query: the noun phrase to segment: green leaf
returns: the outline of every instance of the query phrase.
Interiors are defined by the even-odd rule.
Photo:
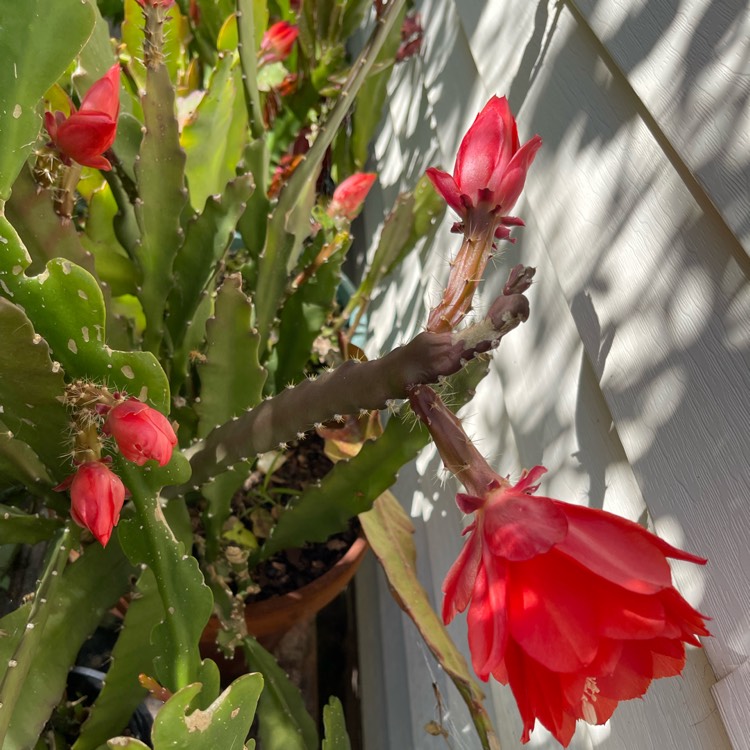
[[[377,499],[372,510],[359,516],[366,537],[385,572],[395,599],[408,616],[413,620],[426,644],[454,683],[468,707],[483,746],[487,750],[498,748],[495,733],[483,703],[484,695],[470,672],[463,655],[459,652],[439,618],[431,606],[426,592],[419,581],[416,569],[416,551],[412,537],[414,530],[408,515],[389,491]]]
[[[340,700],[336,696],[331,696],[328,704],[323,709],[323,721],[325,733],[325,738],[322,744],[322,750],[351,750],[351,745],[346,728],[343,710]]]
[[[202,213],[192,218],[187,224],[185,241],[174,262],[175,283],[169,297],[169,329],[175,349],[179,348],[201,302],[202,294],[212,288],[219,263],[224,257],[232,241],[238,220],[245,208],[254,188],[252,176],[246,174],[238,177],[228,183],[219,196],[213,196],[209,198]]]
[[[109,285],[114,296],[135,295],[138,287],[138,275],[136,267],[121,245],[114,230],[114,222],[118,211],[118,207],[109,185],[105,185],[94,191],[89,199],[89,210],[84,234],[80,235],[81,243],[93,255],[97,273],[100,279]]]
[[[132,598],[127,610],[123,624],[111,655],[111,662],[101,691],[95,701],[75,743],[72,750],[95,750],[125,727],[133,713],[148,693],[139,683],[138,676],[142,673],[149,675],[153,670],[153,662],[156,652],[150,641],[150,632],[163,617],[163,607],[152,571],[145,570],[137,583],[138,594]]]
[[[245,741],[254,717],[257,704],[263,688],[263,677],[256,673],[243,675],[237,679],[205,710],[196,709],[188,714],[189,709],[201,691],[201,683],[191,684],[180,690],[167,701],[156,716],[152,736],[155,750],[240,750],[245,749]]]
[[[315,722],[306,710],[299,689],[291,683],[272,655],[267,651],[252,637],[247,637],[242,640],[247,664],[262,674],[264,681],[264,689],[261,695],[258,715],[259,719],[259,739],[263,750],[318,750],[318,736]]]
[[[328,246],[320,250],[329,256],[308,280],[303,282],[285,302],[280,312],[279,339],[276,349],[278,358],[275,376],[277,391],[304,378],[305,368],[309,361],[314,340],[319,335],[335,303],[336,293],[341,280],[341,266],[352,240],[348,233],[343,232],[336,235]]]
[[[294,505],[283,514],[269,539],[260,551],[259,560],[266,559],[279,550],[303,546],[307,542],[323,542],[332,534],[345,530],[351,518],[371,508],[375,499],[395,482],[399,468],[414,458],[429,441],[429,432],[420,424],[415,424],[413,416],[401,414],[390,419],[380,438],[365,443],[357,456],[347,461],[338,462],[320,484],[308,487]]]
[[[0,296],[0,341],[4,342],[0,350],[0,401],[3,422],[13,434],[6,436],[4,448],[12,448],[7,442],[7,438],[15,438],[29,445],[53,476],[61,477],[70,468],[64,457],[69,448],[69,419],[61,400],[65,392],[65,381],[60,367],[52,362],[47,342],[35,332],[28,318],[21,308]],[[36,484],[48,478],[44,473],[34,478]],[[25,469],[31,469],[31,463],[24,462]]]
[[[401,42],[400,32],[406,9],[406,5],[402,6],[374,63],[377,72],[369,76],[362,86],[357,96],[352,117],[352,155],[357,169],[363,170],[369,154],[369,145],[381,119],[387,94],[387,87],[392,71],[396,53]]]
[[[161,483],[155,474],[123,460],[117,460],[117,472],[131,492],[136,511],[135,517],[120,521],[118,536],[126,553],[133,564],[146,564],[154,573],[164,608],[164,619],[152,631],[152,642],[158,653],[154,661],[156,676],[160,683],[172,690],[178,690],[199,678],[201,663],[198,645],[201,634],[211,614],[213,601],[210,589],[205,584],[196,559],[185,553],[185,546],[177,541],[168,524],[160,507],[156,492]]]
[[[33,745],[63,691],[68,673],[82,644],[98,625],[103,615],[127,589],[132,570],[114,536],[104,548],[97,544],[87,547],[83,555],[66,569],[53,595],[41,596],[38,602],[48,610],[48,618],[41,637],[30,656],[30,666],[17,702],[13,708],[9,731],[2,750],[26,750]],[[17,645],[26,629],[30,605],[26,605],[0,620],[0,627],[7,635],[0,639],[0,674],[4,673]]]
[[[202,211],[209,196],[221,194],[226,184],[234,178],[236,166],[241,159],[246,141],[247,117],[245,108],[240,69],[233,54],[225,53],[220,59],[213,73],[206,92],[194,115],[184,127],[181,136],[181,144],[187,155],[186,174],[190,191],[190,202],[194,210]]]
[[[35,144],[41,123],[37,108],[46,91],[55,83],[84,45],[94,27],[94,13],[90,6],[77,0],[26,0],[20,3],[15,0],[0,0],[0,42],[4,63],[0,68],[0,194],[0,208],[9,195],[13,182]]]
[[[180,219],[187,197],[184,174],[186,156],[179,143],[179,130],[175,110],[175,93],[167,68],[163,65],[147,70],[145,94],[142,101],[146,131],[135,164],[135,173],[140,201],[136,203],[135,214],[142,235],[134,250],[141,274],[142,286],[140,297],[147,320],[144,347],[155,353],[159,352],[164,332],[164,312],[168,295],[173,283],[173,262],[183,241],[183,232]]]
[[[28,270],[34,274],[42,272],[47,262],[54,258],[65,258],[85,268],[94,275],[94,263],[82,245],[74,224],[70,221],[65,221],[55,213],[51,191],[41,189],[35,181],[30,170],[24,167],[20,172],[13,186],[13,192],[5,207],[6,215],[18,233],[33,260]]]
[[[254,406],[261,401],[263,385],[266,379],[266,372],[260,365],[258,359],[259,335],[255,329],[252,303],[242,291],[242,280],[240,274],[233,274],[225,279],[217,295],[214,317],[206,325],[207,345],[205,362],[197,367],[201,380],[201,401],[194,407],[199,416],[198,437],[204,437],[216,426]]]
[[[169,412],[169,389],[165,374],[154,356],[146,352],[123,352],[110,349],[105,343],[105,327],[106,313],[101,289],[94,278],[85,270],[67,260],[56,259],[49,262],[44,273],[31,278],[24,274],[30,259],[16,232],[4,216],[0,216],[0,244],[4,247],[0,259],[0,294],[23,308],[39,334],[48,342],[54,358],[62,364],[69,378],[89,378],[147,400],[162,412]]]
[[[42,517],[37,514],[30,515],[10,506],[0,505],[0,545],[11,544],[33,544],[50,539],[56,531],[60,529],[62,522],[55,519]]]

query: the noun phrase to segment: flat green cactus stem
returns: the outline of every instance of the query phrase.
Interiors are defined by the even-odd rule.
[[[125,352],[113,350],[106,345],[105,330],[106,311],[100,286],[88,272],[67,260],[57,259],[50,261],[42,274],[32,277],[24,274],[31,261],[15,230],[4,216],[0,216],[0,296],[23,308],[34,328],[49,344],[52,357],[62,365],[69,379],[88,378],[146,400],[163,412],[169,412],[169,389],[166,377],[157,359],[149,352]]]
[[[146,318],[146,330],[144,336],[144,347],[155,354],[160,352],[164,335],[164,313],[168,295],[173,283],[173,263],[184,238],[180,218],[187,201],[184,173],[186,156],[179,143],[178,123],[175,112],[175,94],[166,65],[160,64],[155,69],[147,68],[146,93],[142,100],[145,126],[145,132],[135,166],[139,198],[136,202],[135,211],[141,235],[135,250],[135,256],[141,273],[141,290],[139,295]]]

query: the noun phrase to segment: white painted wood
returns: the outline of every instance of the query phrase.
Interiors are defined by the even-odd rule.
[[[592,504],[637,520],[648,511],[657,531],[671,542],[711,557],[709,567],[675,565],[677,583],[690,601],[715,618],[705,651],[691,651],[683,679],[657,680],[644,700],[622,705],[606,728],[579,728],[571,748],[729,750],[723,718],[735,749],[750,735],[750,682],[742,666],[750,653],[750,430],[750,263],[736,236],[727,228],[728,214],[715,211],[716,193],[704,194],[651,121],[629,80],[602,60],[600,43],[564,4],[517,0],[485,4],[474,0],[425,0],[419,5],[427,26],[424,58],[399,69],[392,83],[388,115],[374,154],[387,199],[363,220],[377,223],[402,184],[399,176],[404,165],[411,185],[427,165],[452,166],[459,140],[491,93],[508,93],[524,139],[538,131],[546,139],[517,212],[528,224],[482,293],[485,300],[498,291],[508,267],[519,260],[539,267],[538,281],[531,291],[532,318],[504,341],[470,411],[470,430],[500,473],[517,472],[540,461],[551,469],[542,491],[567,501]],[[415,519],[420,565],[427,588],[439,603],[441,580],[460,548],[459,515],[452,500],[457,486],[435,481],[438,463],[433,451],[404,471],[395,491]],[[401,278],[382,292],[372,316],[373,354],[397,344],[394,329],[410,335],[419,330],[445,276],[445,260],[458,245],[448,216],[433,242],[407,260]],[[430,679],[427,659],[403,622],[404,655],[383,663],[409,685],[416,730],[431,707],[416,696]],[[508,688],[488,686],[504,749],[519,746],[520,722]],[[382,598],[383,581],[377,581],[382,616],[389,622],[403,617]],[[457,747],[476,747],[458,720],[451,736]],[[556,748],[556,744],[537,727],[531,747]],[[450,628],[465,650],[465,621],[459,617]],[[459,699],[446,685],[446,705],[460,717]],[[730,148],[728,170],[743,166]],[[425,746],[418,730],[412,747]]]

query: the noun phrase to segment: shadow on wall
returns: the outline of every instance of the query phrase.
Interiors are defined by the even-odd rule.
[[[687,534],[683,544],[701,553],[721,539],[708,574],[711,578],[708,607],[716,614],[719,638],[707,644],[719,677],[741,661],[748,623],[742,619],[736,570],[750,570],[750,552],[738,537],[738,519],[747,520],[750,442],[747,431],[750,347],[750,299],[747,294],[750,260],[652,118],[607,50],[639,40],[629,51],[630,72],[653,53],[685,3],[636,4],[609,33],[605,47],[565,4],[544,1],[535,6],[531,24],[519,31],[523,46],[516,70],[502,72],[502,82],[527,136],[537,131],[546,139],[527,189],[529,214],[540,223],[523,231],[524,243],[548,254],[585,351],[582,367],[580,344],[558,353],[561,367],[590,368],[590,383],[601,383],[602,409],[611,413],[615,427],[608,431],[611,441],[621,441],[641,491],[659,524],[661,519],[674,518]],[[487,100],[486,80],[456,80],[455,70],[470,44],[455,30],[440,32],[441,50],[428,49],[427,89],[417,88],[419,120],[435,117],[442,123],[437,139],[444,164],[451,161],[474,101]],[[694,89],[716,63],[714,42],[725,42],[737,33],[738,4],[717,0],[705,4],[686,51],[681,77],[675,81],[675,117],[690,108]],[[701,121],[720,136],[700,169],[741,185],[747,182],[747,163],[726,163],[721,144],[746,135],[731,132],[748,102],[747,88],[734,87],[720,123]],[[580,469],[589,479],[589,503],[601,507],[605,489],[604,467],[587,459],[594,449],[588,403],[579,398],[574,424]],[[554,436],[564,428],[551,406],[516,429],[522,460],[541,434]],[[415,175],[431,164],[422,155],[435,144],[417,129],[394,134],[405,160]],[[466,1],[456,5],[466,32],[487,19],[486,4]],[[448,254],[455,246],[442,235],[436,247],[423,251],[424,291],[432,284],[429,253]],[[553,320],[546,321],[536,309],[535,345],[541,349]],[[604,3],[580,1],[587,14]],[[426,3],[440,15],[450,3]],[[451,142],[456,119],[463,124]],[[579,385],[579,394],[591,387],[588,380]],[[517,259],[520,244],[507,255]],[[689,134],[697,138],[706,134],[696,129]]]

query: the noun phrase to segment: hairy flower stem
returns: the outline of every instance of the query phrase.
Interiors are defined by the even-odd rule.
[[[474,295],[482,278],[488,262],[493,257],[493,249],[495,225],[487,214],[487,221],[480,226],[470,227],[467,231],[463,242],[455,258],[451,263],[451,271],[440,303],[431,311],[428,319],[427,330],[436,332],[453,330],[471,310]]]
[[[425,424],[437,447],[446,468],[459,479],[470,494],[477,497],[482,497],[490,485],[497,480],[497,476],[465,432],[459,418],[449,410],[437,393],[429,385],[420,385],[410,389],[409,394],[410,405],[420,420]]]
[[[500,296],[493,304],[485,319],[456,333],[423,332],[407,344],[394,350],[380,359],[367,362],[349,360],[334,370],[282,392],[234,420],[219,426],[194,448],[191,459],[192,475],[190,485],[197,487],[236,462],[253,458],[259,453],[274,449],[310,429],[317,423],[328,421],[337,415],[358,414],[360,410],[383,409],[389,400],[407,398],[411,386],[435,382],[459,371],[467,361],[497,345],[504,335],[528,318],[528,301],[521,293]],[[167,487],[162,494],[174,496],[186,491],[187,487]]]

